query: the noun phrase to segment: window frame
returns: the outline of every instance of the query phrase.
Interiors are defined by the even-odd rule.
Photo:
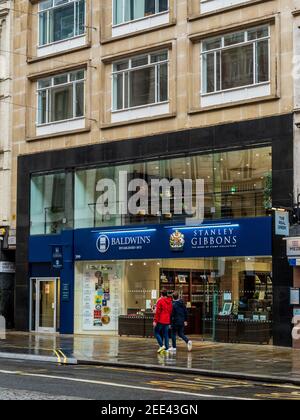
[[[153,14],[134,19],[130,20],[126,20],[125,17],[125,10],[126,12],[125,1],[127,0],[122,0],[122,22],[120,23],[115,23],[115,1],[111,0],[112,2],[112,28],[114,28],[122,26],[147,19],[165,14],[170,12],[170,0],[166,0],[168,1],[168,6],[167,10],[161,12],[157,11],[159,10],[159,1],[161,0],[155,0],[155,8],[156,12]]]
[[[48,77],[43,78],[39,78],[36,82],[37,110],[36,127],[41,127],[54,124],[58,124],[63,123],[68,121],[72,121],[85,118],[86,96],[86,68],[81,68],[83,69],[79,69],[63,73],[55,74]],[[61,120],[54,121],[50,121],[51,111],[51,91],[59,87],[67,87],[72,86],[73,97],[73,101],[72,106],[73,117]],[[83,82],[84,87],[83,102],[83,116],[76,116],[76,88],[78,84]],[[40,113],[42,112],[42,108],[40,108],[39,100],[41,92],[46,92],[46,108],[45,112],[46,116],[46,122],[41,124],[40,120]],[[71,81],[71,75],[80,71],[84,71],[84,77],[85,78]],[[57,77],[62,77],[67,75],[68,81],[60,84],[54,84],[54,79]],[[39,87],[39,82],[47,80],[51,80],[51,85],[46,87]]]
[[[237,0],[234,4],[224,5],[225,6],[215,8],[209,11],[204,11],[206,12],[201,11],[201,14],[207,14],[220,12],[220,11],[233,8],[237,8],[244,4],[246,4],[252,0]],[[201,9],[203,4],[207,4],[211,3],[216,0],[199,0],[200,11]]]
[[[128,58],[129,59],[121,59],[112,63],[111,80],[111,113],[115,113],[129,111],[135,109],[143,108],[148,107],[152,107],[157,105],[166,104],[170,102],[169,93],[170,95],[170,52],[167,48],[163,50],[161,50],[143,54],[136,55]],[[151,67],[155,67],[155,102],[136,106],[131,106],[125,107],[125,84],[126,74],[129,74],[135,71]],[[160,90],[160,80],[158,72],[158,67],[162,64],[167,64],[167,100],[162,101],[158,101],[158,93]],[[115,95],[114,86],[115,76],[120,75],[118,74],[122,74],[123,85],[122,88],[122,103],[123,107],[119,109],[114,107],[114,93]],[[147,56],[148,57],[148,64],[140,66],[132,67],[132,60]],[[167,53],[167,60],[158,61],[152,63],[150,58],[154,55],[162,54]],[[118,71],[114,70],[114,66],[128,61],[128,68]],[[128,97],[127,102],[129,106],[130,103],[130,77],[128,77]]]
[[[48,0],[41,0],[38,5],[38,37],[37,41],[38,45],[38,48],[42,48],[58,44],[78,38],[86,36],[87,30],[86,32],[87,24],[87,0],[83,0],[84,2],[84,32],[81,34],[76,34],[76,24],[77,26],[76,17],[76,13],[74,12],[75,19],[74,20],[74,36],[66,38],[61,39],[56,41],[50,41],[50,11],[53,10],[65,7],[67,5],[73,3],[74,8],[76,12],[76,4],[79,4],[81,0],[67,0],[67,2],[59,5],[54,5],[54,0],[52,0],[52,6],[48,8],[41,10],[40,4]],[[40,18],[43,13],[47,13],[47,42],[43,44],[40,43],[41,27]]]
[[[219,94],[225,92],[248,89],[254,87],[262,86],[267,84],[271,84],[271,28],[269,24],[265,25],[260,25],[242,30],[238,30],[230,32],[217,36],[203,39],[200,44],[200,59],[201,79],[200,96],[202,97]],[[220,61],[220,89],[216,91],[217,81],[217,69],[216,62],[217,53],[235,48],[246,46],[253,44],[253,77],[254,83],[226,89],[222,89],[222,61]],[[259,42],[268,40],[268,81],[257,82],[257,45]],[[205,84],[204,77],[204,62],[205,56],[214,53],[214,84],[215,90],[211,92],[205,92],[204,89]],[[244,41],[225,46],[224,40],[226,36],[236,34],[244,32]],[[268,29],[268,35],[251,40],[248,39],[248,35],[249,31],[262,29],[263,28]],[[213,39],[221,41],[221,46],[218,48],[213,48],[210,50],[204,50],[202,45],[206,42]]]

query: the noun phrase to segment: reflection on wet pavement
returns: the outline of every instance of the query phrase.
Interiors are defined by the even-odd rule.
[[[176,355],[157,355],[157,345],[153,339],[147,339],[110,336],[66,336],[18,333],[8,333],[6,340],[0,340],[0,352],[23,353],[37,355],[53,355],[53,349],[60,349],[69,357],[74,357],[81,361],[114,362],[143,365],[179,367],[187,369],[217,371],[293,378],[300,380],[300,351],[287,348],[281,348],[269,346],[241,345],[237,344],[220,344],[209,342],[204,342],[198,337],[194,339],[194,348],[192,353],[188,353],[184,345],[180,344]]]

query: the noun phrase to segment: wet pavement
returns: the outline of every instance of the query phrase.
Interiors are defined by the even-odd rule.
[[[150,414],[145,404],[138,404],[142,400],[153,401],[155,406],[164,409],[172,406],[172,402],[184,408],[192,400],[300,400],[300,387],[292,384],[281,384],[222,378],[215,378],[207,376],[159,371],[116,367],[79,365],[71,366],[33,362],[13,361],[0,358],[0,400],[54,400],[85,399],[103,401],[103,404],[97,405],[98,410],[108,406],[108,401],[132,401],[131,406],[140,409],[145,416]],[[198,416],[204,409],[198,405]],[[137,417],[141,418],[140,411],[136,411]],[[187,415],[185,410],[181,413]]]
[[[19,355],[21,360],[23,354],[39,356],[56,356],[59,349],[68,357],[75,357],[79,363],[95,363],[121,366],[168,369],[172,370],[176,369],[183,372],[203,373],[207,372],[224,374],[224,376],[236,375],[241,377],[246,376],[264,379],[270,378],[271,380],[280,379],[300,384],[300,350],[279,347],[231,344],[221,344],[209,342],[204,342],[197,336],[193,341],[194,345],[191,353],[187,352],[185,345],[179,343],[177,355],[161,356],[157,354],[157,346],[154,339],[148,339],[107,336],[65,336],[38,334],[8,333],[5,341],[0,339],[0,353],[9,353]]]

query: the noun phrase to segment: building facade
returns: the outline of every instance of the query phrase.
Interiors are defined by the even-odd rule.
[[[191,333],[200,334],[216,340],[291,345],[292,309],[289,304],[290,288],[293,284],[293,272],[287,261],[284,242],[274,234],[272,207],[290,207],[294,186],[294,130],[293,30],[298,1],[260,0],[256,1],[180,0],[102,0],[31,1],[19,0],[14,23],[13,158],[15,195],[12,200],[12,209],[17,209],[17,240],[15,322],[17,329],[50,332],[92,334],[150,334],[151,310],[161,289],[178,290],[189,308]],[[162,189],[156,198],[159,206],[165,197],[170,203],[169,212],[153,211],[153,198],[149,201],[145,185],[162,180],[204,180],[204,224],[186,225],[186,215],[174,211],[179,192]],[[104,183],[115,186],[114,201],[108,205],[109,198],[103,199]],[[138,189],[138,213],[130,214],[127,204]]]
[[[0,125],[1,129],[0,140],[0,191],[1,195],[0,218],[0,313],[6,318],[7,326],[11,328],[13,326],[14,278],[15,268],[14,264],[15,260],[15,231],[11,229],[14,217],[11,207],[11,189],[12,147],[12,68],[13,57],[11,53],[12,49],[12,15],[11,11],[12,1],[0,1]]]

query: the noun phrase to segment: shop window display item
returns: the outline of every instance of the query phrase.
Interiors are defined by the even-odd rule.
[[[83,330],[88,331],[93,331],[97,330],[102,331],[115,331],[117,330],[120,307],[120,290],[121,280],[117,272],[117,268],[114,266],[105,265],[96,270],[94,266],[87,266],[83,276]]]

